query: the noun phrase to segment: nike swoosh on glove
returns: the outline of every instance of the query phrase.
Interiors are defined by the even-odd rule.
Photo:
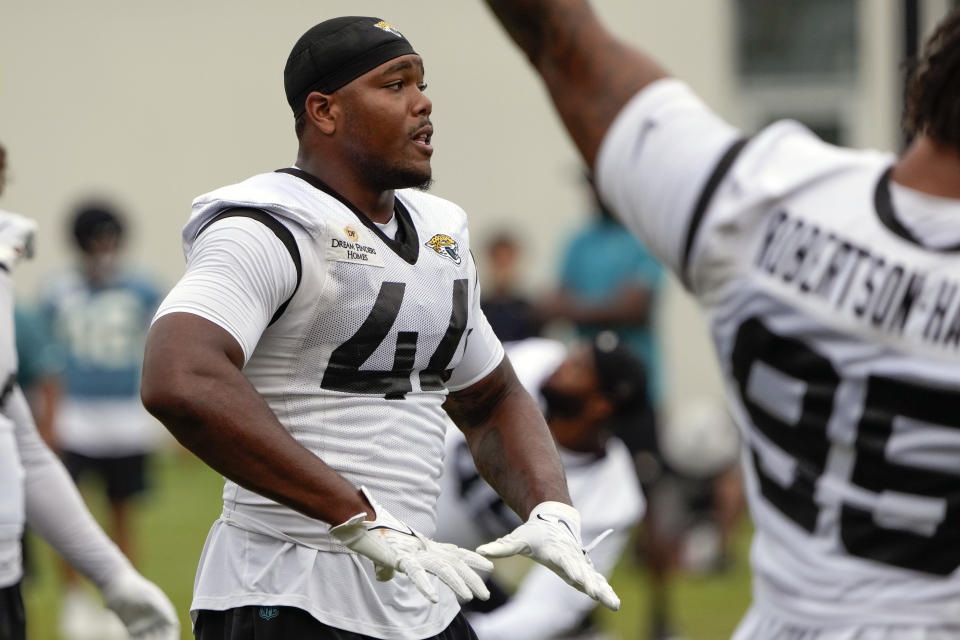
[[[580,514],[573,506],[557,502],[544,502],[534,508],[527,521],[505,536],[476,548],[479,554],[492,558],[500,558],[519,554],[530,558],[555,572],[570,585],[583,592],[612,610],[618,610],[621,602],[604,576],[595,569],[583,547],[580,534]]]
[[[491,571],[494,564],[478,554],[452,544],[436,542],[424,536],[396,518],[374,500],[365,487],[360,488],[374,509],[376,520],[366,521],[364,512],[330,529],[330,533],[351,550],[372,560],[375,566],[377,580],[384,581],[392,579],[396,571],[406,574],[421,593],[433,603],[439,602],[439,595],[428,574],[433,574],[454,591],[461,600],[468,601],[475,597],[486,601],[491,595],[476,570]]]
[[[107,607],[114,611],[123,623],[133,640],[180,640],[180,626],[175,608],[165,594],[154,584],[146,579],[132,568],[127,568],[108,581],[101,590]]]

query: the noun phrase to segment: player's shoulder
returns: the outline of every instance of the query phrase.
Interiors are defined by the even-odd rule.
[[[239,198],[255,201],[267,201],[274,200],[279,196],[278,192],[293,191],[292,187],[300,185],[304,180],[288,173],[279,171],[271,171],[255,174],[237,182],[217,187],[196,197],[193,202],[194,209],[208,202],[227,201]]]
[[[801,123],[791,120],[782,120],[769,125],[747,141],[730,171],[730,178],[741,192],[754,191],[770,197],[780,196],[804,184],[813,182],[827,176],[834,176],[848,171],[885,166],[891,164],[895,158],[892,153],[868,149],[859,149],[839,146],[826,142]]]
[[[396,195],[407,209],[421,217],[431,220],[438,220],[458,226],[467,227],[467,215],[463,208],[449,200],[422,190],[408,188],[396,191]]]
[[[240,182],[220,187],[197,197],[193,200],[191,217],[184,228],[184,243],[191,242],[211,219],[226,209],[251,209],[263,211],[280,220],[284,225],[295,229],[299,228],[314,236],[320,236],[326,229],[325,221],[330,214],[343,208],[336,198],[293,171],[282,170],[257,174]]]
[[[79,270],[72,268],[64,268],[53,273],[47,277],[41,286],[41,299],[48,303],[55,303],[60,299],[75,292],[86,289],[86,282]]]
[[[35,231],[37,224],[33,219],[21,214],[2,209],[0,209],[0,228],[12,225],[19,227],[27,227],[31,232]]]

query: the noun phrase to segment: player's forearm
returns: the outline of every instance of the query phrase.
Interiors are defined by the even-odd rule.
[[[141,392],[145,407],[166,426],[178,441],[216,470],[241,486],[329,524],[338,524],[369,508],[359,491],[338,473],[301,445],[284,429],[266,403],[233,362],[215,350],[203,351],[203,345],[195,345],[195,350],[184,350],[176,340],[163,339],[163,335],[176,320],[167,323],[163,317],[154,325],[147,346]],[[194,330],[204,330],[192,320]]]
[[[19,456],[24,469],[24,486],[26,522],[71,565],[100,588],[130,564],[92,517],[69,475],[59,460],[42,440],[34,424],[25,397],[17,387],[7,402],[3,412],[14,422]]]
[[[629,286],[622,289],[610,299],[598,303],[572,298],[566,311],[566,317],[570,320],[579,324],[626,325],[637,327],[646,324],[648,320],[649,302],[650,297],[647,289],[639,286]]]
[[[667,74],[653,59],[613,37],[599,21],[586,0],[485,0],[512,38],[526,54],[545,82],[560,116],[589,166],[593,166],[599,146],[607,129],[626,102],[642,88]]]
[[[216,470],[241,486],[329,524],[338,524],[367,509],[355,488],[320,459],[300,445],[279,423],[269,408],[252,388],[244,388],[245,379],[240,383],[211,378],[201,374],[187,377],[182,381],[197,392],[179,394],[170,402],[152,401],[146,406],[170,431],[178,441]]]
[[[565,476],[557,448],[537,405],[519,383],[508,359],[504,358],[500,366],[482,381],[464,390],[452,393],[444,407],[465,435],[479,473],[513,510],[525,519],[534,506],[546,501],[570,502]]]

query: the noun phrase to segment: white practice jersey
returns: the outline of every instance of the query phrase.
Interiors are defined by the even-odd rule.
[[[244,373],[295,439],[356,486],[364,485],[384,508],[425,535],[433,535],[447,417],[441,406],[448,392],[477,383],[500,363],[504,352],[479,309],[479,291],[464,212],[454,204],[416,190],[397,190],[396,238],[390,238],[353,207],[308,175],[293,170],[260,175],[198,198],[184,233],[187,273],[163,304],[157,316],[182,310],[208,318],[231,333],[245,351]],[[223,513],[208,541],[198,576],[193,609],[260,604],[299,606],[330,625],[380,637],[419,638],[440,633],[459,608],[450,589],[441,588],[441,605],[430,605],[403,575],[385,584],[372,580],[372,565],[329,537],[328,525],[226,481]],[[292,233],[296,248],[292,251],[260,221],[236,216],[209,222],[232,206],[263,210]],[[252,539],[261,549],[256,571],[244,573],[244,562],[229,553]],[[224,578],[220,560],[234,565],[233,575]],[[300,560],[282,559],[283,549],[299,555]],[[232,260],[237,265],[235,274],[222,272]]]
[[[21,460],[15,424],[6,414],[4,406],[14,387],[18,363],[16,349],[14,323],[14,287],[11,275],[19,259],[32,253],[32,240],[36,227],[36,223],[19,215],[0,210],[0,589],[20,581],[22,574],[21,539],[25,518],[24,468]]]
[[[24,471],[19,455],[14,422],[0,412],[0,588],[16,583],[22,575],[21,544],[25,515],[24,488]],[[17,362],[14,333],[13,300],[13,281],[8,272],[0,270],[0,386],[12,385],[17,368]],[[0,211],[0,221],[3,215]]]
[[[610,527],[615,532],[589,554],[597,570],[609,577],[627,544],[630,534],[643,515],[645,505],[630,452],[620,439],[610,438],[603,456],[560,450],[572,502],[581,514],[583,541],[587,544]],[[442,492],[437,506],[438,524],[436,539],[471,549],[507,534],[523,522],[478,474],[463,433],[452,427],[447,435]],[[470,618],[480,640],[534,640],[556,637],[573,630],[597,604],[591,598],[573,589],[546,567],[534,564],[509,602],[488,614]],[[541,386],[567,356],[563,343],[543,338],[532,338],[503,345],[520,381],[530,394],[542,402],[539,392]]]
[[[678,80],[654,82],[627,105],[608,131],[597,159],[598,181],[603,197],[651,249],[684,280],[704,309],[725,376],[729,401],[743,434],[747,494],[756,529],[752,552],[755,603],[785,620],[820,625],[960,625],[960,247],[960,201],[930,197],[890,182],[892,154],[844,149],[825,144],[796,122],[776,122],[748,141],[711,112]]]

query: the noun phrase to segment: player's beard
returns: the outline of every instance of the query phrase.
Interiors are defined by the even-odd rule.
[[[433,181],[431,169],[424,171],[409,167],[392,165],[381,156],[370,154],[356,154],[353,159],[355,164],[366,183],[380,190],[386,190],[408,188],[414,188],[425,191],[431,187]]]

